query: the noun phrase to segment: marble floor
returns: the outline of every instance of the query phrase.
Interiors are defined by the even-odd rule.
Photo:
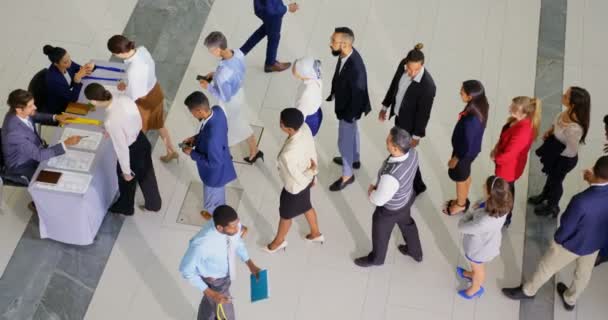
[[[278,127],[278,112],[293,103],[297,83],[290,73],[263,74],[264,41],[247,56],[246,111],[252,124],[263,129],[260,147],[266,154],[266,161],[253,166],[236,163],[238,179],[229,186],[236,194],[229,196],[250,231],[246,241],[251,257],[260,266],[269,270],[272,299],[251,304],[246,266],[239,266],[238,279],[232,288],[238,319],[520,319],[520,304],[504,298],[498,288],[517,284],[521,280],[525,225],[525,192],[517,193],[514,224],[504,234],[501,256],[489,264],[485,295],[476,301],[464,301],[455,292],[465,286],[454,274],[455,265],[464,265],[456,219],[445,216],[440,211],[443,201],[454,196],[454,187],[447,177],[446,163],[450,155],[449,136],[462,105],[458,93],[462,80],[479,79],[485,84],[491,107],[482,154],[474,164],[474,182],[471,199],[482,197],[481,183],[494,169],[487,154],[497,138],[512,96],[534,94],[540,0],[427,0],[300,0],[301,10],[285,17],[278,59],[290,61],[307,54],[322,59],[326,94],[336,61],[328,49],[329,38],[335,26],[350,26],[356,34],[355,47],[360,51],[367,66],[370,91],[374,112],[361,121],[362,168],[356,172],[357,182],[340,193],[330,193],[327,187],[341,172],[330,160],[336,154],[337,122],[332,116],[333,103],[325,103],[326,118],[316,139],[319,156],[320,182],[311,192],[327,242],[323,245],[310,245],[301,240],[307,231],[306,221],[297,218],[288,238],[288,250],[269,256],[259,249],[273,237],[278,223],[278,198],[281,187],[274,159],[285,137]],[[159,214],[138,213],[124,221],[84,319],[194,319],[202,295],[179,276],[178,265],[190,239],[198,230],[196,218],[182,211],[200,209],[200,198],[192,194],[198,180],[194,163],[183,156],[179,163],[154,163],[164,206]],[[372,207],[365,193],[386,153],[383,142],[391,124],[378,122],[376,115],[397,63],[416,42],[425,43],[426,65],[439,87],[426,137],[420,145],[421,169],[429,189],[414,204],[413,215],[418,224],[425,257],[418,265],[395,250],[401,235],[395,230],[385,266],[367,270],[354,267],[352,259],[369,251]],[[31,75],[48,63],[40,48],[48,42],[66,47],[79,60],[108,57],[105,41],[109,35],[123,32],[137,0],[69,1],[60,4],[41,0],[8,1],[0,4],[0,40],[15,44],[0,51],[0,98],[3,102],[12,88],[26,87]],[[608,31],[601,15],[608,7],[602,0],[569,0],[564,85],[577,84],[588,88],[593,98],[594,118],[587,144],[576,171],[590,165],[601,153],[604,140],[600,116],[608,112],[608,97],[599,85],[608,65],[602,58],[603,36]],[[177,79],[177,90],[167,117],[167,126],[175,140],[192,135],[197,124],[183,105],[185,97],[198,87],[195,77],[213,70],[217,62],[201,43],[209,31],[224,31],[231,47],[239,47],[260,23],[243,0],[214,0],[193,55],[174,57],[188,65],[182,78]],[[25,208],[30,196],[22,189],[4,188],[0,216],[0,271],[1,275],[31,216]],[[605,301],[608,267],[598,268],[590,287],[583,296],[575,313],[564,313],[559,302],[555,304],[555,319],[600,319],[607,311]],[[567,177],[565,199],[585,186],[576,173]],[[518,190],[528,190],[527,172],[517,183]],[[10,32],[11,28],[28,19],[22,33]],[[160,141],[153,152],[156,160],[165,150]],[[89,12],[99,13],[93,22],[88,17]],[[564,272],[559,279],[571,279],[571,273]],[[0,319],[12,319],[1,310]],[[161,7],[167,0],[153,0]],[[76,22],[83,28],[69,27]]]

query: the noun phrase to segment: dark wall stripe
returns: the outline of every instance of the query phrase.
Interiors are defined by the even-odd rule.
[[[541,6],[535,88],[535,95],[543,100],[542,118],[543,130],[548,128],[557,114],[561,111],[561,98],[563,87],[564,58],[567,8],[567,0],[541,0]],[[552,240],[558,220],[534,215],[534,206],[527,205],[526,226],[522,272],[524,280],[530,277],[536,268],[540,259]],[[536,299],[523,301],[520,306],[520,320],[552,320],[554,316],[554,297],[555,283],[551,279],[537,294]],[[541,171],[541,165],[537,157],[532,152],[528,182],[528,197],[540,193],[545,181],[545,176]],[[534,150],[541,144],[538,140],[532,150]]]

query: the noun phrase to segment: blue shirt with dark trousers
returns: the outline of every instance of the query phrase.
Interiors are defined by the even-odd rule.
[[[42,110],[47,113],[58,114],[64,112],[69,102],[75,102],[78,100],[80,92],[82,88],[82,83],[75,83],[73,80],[75,75],[81,67],[78,63],[72,62],[71,66],[66,71],[72,81],[68,83],[65,77],[57,67],[53,64],[49,67],[46,75],[47,95],[46,107]]]
[[[478,117],[473,114],[469,113],[461,117],[455,127],[452,136],[452,140],[453,154],[459,159],[473,159],[481,152],[482,140],[485,128],[483,124]]]
[[[256,16],[263,20],[267,18],[283,16],[287,11],[287,7],[284,5],[282,0],[254,0],[254,11]]]
[[[560,225],[555,234],[554,238],[555,242],[561,245],[569,251],[577,255],[581,256],[590,254],[603,248],[608,244],[608,184],[601,185],[592,185],[584,191],[574,196],[571,200],[566,210],[561,216]]]

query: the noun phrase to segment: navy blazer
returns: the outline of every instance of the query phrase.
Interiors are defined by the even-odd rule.
[[[228,128],[226,116],[222,108],[215,105],[212,109],[212,115],[196,136],[194,142],[194,148],[191,153],[191,158],[196,162],[200,178],[204,184],[210,187],[221,187],[225,185],[236,178],[236,174],[228,144]]]
[[[405,93],[395,123],[396,126],[405,130],[412,135],[420,137],[424,137],[426,133],[426,127],[430,118],[431,111],[436,92],[436,86],[429,71],[426,67],[420,82],[412,81]],[[396,101],[396,96],[398,92],[400,79],[405,72],[405,58],[399,64],[383,101],[382,105],[390,109],[389,115],[389,119],[395,115],[394,109]]]
[[[362,58],[356,49],[353,48],[353,52],[346,61],[340,72],[339,67],[337,63],[332,82],[331,92],[327,100],[328,101],[335,99],[335,112],[338,120],[344,120],[350,122],[356,119],[360,119],[363,114],[367,115],[371,110],[371,103],[369,98],[366,69]]]
[[[68,84],[64,76],[54,64],[49,67],[46,75],[47,97],[47,103],[43,111],[54,114],[59,114],[64,112],[69,102],[77,102],[82,87],[82,83],[75,83],[73,80],[75,75],[81,67],[78,63],[72,62],[71,66],[66,70],[72,80],[71,84]]]
[[[287,11],[287,7],[284,5],[282,0],[254,0],[254,11],[256,16],[263,20],[267,18],[283,16]]]
[[[452,135],[452,140],[453,154],[459,159],[473,159],[481,152],[483,134],[485,129],[483,124],[478,117],[471,113],[469,113],[462,116],[457,122]]]
[[[608,243],[608,186],[590,186],[589,188],[573,197],[570,202],[565,212],[561,215],[560,225],[555,234],[554,238],[555,242],[561,245],[569,251],[579,256],[588,255],[605,247]]]
[[[31,118],[33,130],[20,120],[16,114],[9,112],[5,116],[2,128],[2,150],[7,174],[24,175],[30,179],[37,168],[39,163],[54,157],[65,153],[62,144],[57,144],[47,148],[46,145],[35,130],[34,123],[42,123],[46,124],[55,123],[52,114],[36,113]]]

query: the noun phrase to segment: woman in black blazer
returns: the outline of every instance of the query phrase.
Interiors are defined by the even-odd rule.
[[[383,107],[379,114],[379,120],[382,122],[386,120],[387,111],[390,107],[389,119],[396,115],[395,122],[396,126],[405,130],[412,135],[412,146],[416,148],[420,139],[424,137],[427,124],[429,120],[433,102],[436,92],[436,87],[433,78],[429,72],[424,66],[424,55],[422,51],[423,44],[418,43],[399,64],[385,97],[382,103]],[[414,190],[417,196],[424,192],[426,188],[418,168],[414,181]]]
[[[453,200],[448,200],[443,212],[449,215],[454,215],[468,210],[470,203],[468,196],[471,184],[471,165],[481,150],[483,134],[486,126],[489,108],[489,104],[485,94],[485,90],[481,82],[476,80],[466,80],[462,85],[460,92],[461,100],[466,103],[463,111],[459,113],[458,121],[455,126],[451,139],[453,150],[452,155],[448,163],[448,174],[452,181],[456,182],[456,190],[457,198]]]

